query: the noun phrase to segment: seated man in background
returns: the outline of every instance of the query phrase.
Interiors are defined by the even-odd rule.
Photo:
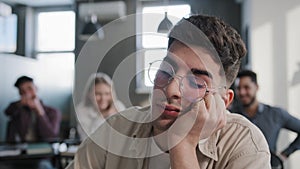
[[[40,99],[37,94],[37,89],[32,78],[25,76],[21,76],[23,77],[19,77],[15,83],[15,87],[18,88],[21,99],[18,101],[11,103],[5,111],[5,113],[9,118],[7,138],[6,137],[7,142],[27,142],[50,141],[58,138],[59,134],[60,125],[61,117],[61,113],[57,110],[51,107],[44,105]]]
[[[243,70],[238,74],[236,82],[237,82],[237,91],[238,100],[241,104],[232,109],[232,111],[240,114],[246,117],[257,126],[260,128],[267,140],[271,152],[278,155],[283,161],[287,159],[291,154],[300,149],[300,120],[296,118],[291,115],[285,110],[281,108],[272,106],[262,103],[257,100],[257,94],[259,87],[257,80],[257,76],[255,72],[248,70]],[[295,140],[285,149],[281,152],[277,154],[277,150],[276,146],[279,134],[279,133],[282,128],[284,128],[297,133],[298,134]]]
[[[239,34],[232,27],[216,17],[198,15],[194,15],[180,21],[174,26],[169,35],[168,52],[166,58],[151,63],[149,70],[149,79],[154,85],[151,106],[144,108],[133,107],[112,116],[105,122],[87,139],[82,143],[75,156],[74,162],[70,164],[67,168],[84,169],[92,168],[97,169],[200,169],[270,169],[270,156],[267,143],[263,135],[256,126],[241,116],[227,112],[226,108],[231,102],[233,98],[233,91],[229,89],[237,74],[242,58],[246,53],[245,46]]]

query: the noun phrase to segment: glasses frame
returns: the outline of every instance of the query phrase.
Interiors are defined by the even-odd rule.
[[[163,60],[156,60],[150,63],[149,62],[148,75],[149,81],[155,86],[165,89],[175,78],[177,78],[179,79],[179,83],[178,83],[181,94],[183,98],[187,99],[188,98],[184,97],[183,86],[184,88],[183,81],[184,78],[189,76],[190,75],[181,76],[176,74],[172,66],[170,64],[171,69],[173,73],[172,77],[171,75],[170,77],[165,85],[159,86],[154,83],[155,82],[151,80],[150,71],[151,71],[151,67],[154,63],[159,62],[164,63],[162,62],[167,62]],[[202,96],[192,101],[192,102],[198,102],[202,100],[207,94],[212,92],[213,93],[220,89],[226,89],[226,86],[221,86],[216,88],[208,87],[207,83],[202,78],[194,76],[196,77],[194,78],[198,78],[202,80],[203,80],[205,87],[205,94]],[[159,70],[159,69],[160,68],[156,69]],[[192,100],[188,99],[189,100],[191,101]],[[156,77],[156,72],[155,75]]]

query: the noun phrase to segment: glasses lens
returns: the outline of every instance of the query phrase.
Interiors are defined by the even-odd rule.
[[[198,100],[204,97],[206,93],[207,89],[207,86],[205,82],[202,78],[197,77],[193,75],[186,75],[182,80],[182,86],[181,88],[183,97],[188,100],[193,102],[194,101]]]
[[[170,79],[173,76],[174,72],[172,66],[168,63],[164,61],[156,61],[152,63],[151,64],[148,71],[148,75],[151,82],[152,83],[156,86],[161,87],[165,87],[168,83]]]

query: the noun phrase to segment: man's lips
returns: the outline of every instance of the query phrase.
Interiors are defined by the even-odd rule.
[[[177,118],[179,115],[181,111],[180,108],[177,107],[172,105],[164,105],[164,109],[162,113],[163,116],[167,118]]]
[[[247,96],[240,96],[240,100],[245,101],[252,99],[251,98]]]

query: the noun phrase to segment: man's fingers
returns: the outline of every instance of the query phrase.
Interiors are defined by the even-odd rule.
[[[213,98],[212,94],[207,94],[204,98],[204,100],[206,107],[207,110],[210,110],[211,105],[215,104],[212,102]]]
[[[187,111],[183,113],[180,117],[178,117],[171,127],[169,131],[170,134],[175,134],[178,139],[177,143],[181,139],[185,138],[187,136],[196,140],[205,139],[212,135],[216,131],[224,126],[226,121],[225,104],[223,100],[219,94],[215,93],[216,94],[210,94],[206,95],[202,101],[191,104]]]
[[[219,129],[221,129],[226,123],[226,114],[225,112],[226,110],[224,101],[218,93],[213,93],[215,94],[208,94],[205,98],[205,103],[207,111],[208,116],[204,122],[203,129],[202,128],[201,138],[205,138],[210,136],[211,134]]]
[[[219,124],[218,122],[217,130],[223,127],[224,127],[224,126],[226,123],[226,108],[225,103],[221,96],[219,94],[215,94],[214,96],[216,103],[216,115],[217,113]]]

